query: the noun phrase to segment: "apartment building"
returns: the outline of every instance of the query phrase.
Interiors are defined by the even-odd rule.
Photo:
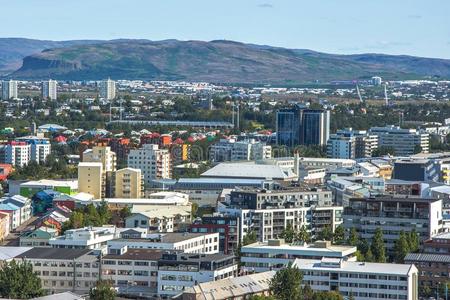
[[[10,214],[7,212],[1,212],[0,210],[0,242],[3,242],[10,232],[10,222],[9,217],[10,219]]]
[[[235,139],[221,139],[220,141],[210,146],[209,150],[209,154],[210,160],[214,162],[235,161],[245,161],[267,159],[271,158],[271,146],[253,139],[251,140],[238,141]]]
[[[7,101],[7,100],[16,99],[18,98],[18,82],[14,80],[10,80],[8,81],[4,80],[3,82],[2,80],[2,100]]]
[[[161,297],[171,297],[180,294],[185,290],[199,283],[214,281],[237,276],[238,269],[238,265],[233,255],[213,254],[200,254],[178,253],[165,253],[158,262],[158,295]]]
[[[159,146],[154,144],[145,144],[139,149],[133,149],[129,151],[128,158],[128,167],[137,169],[141,169],[143,175],[145,184],[150,185],[151,181],[157,179],[164,179],[171,178],[171,160],[169,151],[166,149],[159,149]]]
[[[330,135],[330,137],[327,143],[327,157],[331,158],[344,159],[353,159],[360,158],[371,157],[374,150],[378,148],[378,136],[370,134],[366,131],[360,130],[354,130],[351,128],[339,130],[334,134]]]
[[[133,208],[131,216],[127,217],[125,220],[125,226],[128,228],[145,228],[150,232],[171,232],[178,231],[182,225],[190,223],[192,214],[190,205],[184,206],[175,206],[154,206],[140,209],[138,208]]]
[[[6,196],[0,199],[0,212],[7,213],[9,216],[9,230],[13,230],[15,229],[30,219],[32,215],[32,210],[31,199],[18,195],[12,196]]]
[[[393,174],[392,178],[395,179],[410,181],[432,181],[439,182],[441,177],[441,169],[440,164],[432,160],[426,159],[416,159],[410,158],[408,159],[399,159],[394,162]]]
[[[4,150],[5,163],[20,167],[27,165],[31,158],[31,145],[26,142],[20,141],[12,141],[7,143]]]
[[[405,156],[412,155],[418,152],[427,153],[429,152],[429,133],[423,133],[415,129],[403,129],[397,126],[388,126],[384,127],[373,127],[369,129],[370,134],[378,136],[378,147],[387,147],[395,149],[395,155],[400,156]]]
[[[41,93],[42,99],[47,100],[45,99],[53,100],[57,100],[57,81],[53,80],[46,80],[48,81],[43,81],[41,84]]]
[[[282,240],[270,240],[267,242],[259,242],[241,247],[241,263],[243,270],[250,272],[265,272],[271,270],[278,270],[287,267],[288,263],[293,263],[295,259],[321,259],[322,257],[337,258],[352,261],[356,261],[356,247],[350,246],[333,245],[328,241],[318,241],[312,244],[300,243],[286,243]]]
[[[40,164],[45,162],[47,158],[47,157],[51,152],[51,146],[50,142],[48,138],[39,137],[35,136],[24,136],[26,137],[17,138],[16,141],[23,142],[25,142],[30,145],[29,160],[35,161],[36,162]]]
[[[312,167],[325,168],[326,170],[330,170],[342,168],[352,168],[356,165],[356,161],[352,159],[334,158],[317,158],[303,157],[299,157],[297,158],[297,162],[296,164],[300,167]]]
[[[83,193],[87,193],[91,195],[96,199],[105,198],[106,194],[106,174],[103,170],[103,166],[101,162],[80,162],[78,165],[78,191]]]
[[[33,267],[33,271],[41,278],[42,288],[50,294],[71,291],[80,294],[87,294],[92,287],[94,287],[99,278],[100,266],[98,257],[90,249],[63,249],[43,248],[35,247],[14,257],[15,260],[20,261],[24,260],[31,263]]]
[[[185,232],[181,233],[151,233],[142,237],[126,238],[120,238],[107,241],[108,248],[120,248],[124,246],[128,246],[128,249],[148,249],[171,250],[179,250],[185,253],[195,253],[214,254],[219,252],[219,233],[189,233]]]
[[[418,300],[418,269],[412,264],[395,264],[348,261],[338,258],[327,258],[325,257],[319,260],[303,259],[296,259],[293,266],[298,268],[303,274],[303,284],[308,285],[315,291],[338,291],[342,296],[347,297],[353,296],[356,300],[379,299],[391,299],[414,300]]]
[[[21,247],[50,247],[49,240],[52,238],[56,237],[58,235],[58,231],[53,228],[41,227],[34,230],[26,232],[21,235],[19,239],[19,243]]]
[[[110,79],[106,79],[108,80],[104,80],[99,83],[99,92],[100,98],[102,98],[108,100],[112,100],[116,98],[116,82]]]
[[[393,247],[401,231],[409,232],[415,230],[418,234],[421,241],[427,240],[441,232],[443,230],[442,207],[442,200],[430,198],[423,198],[418,196],[398,195],[382,195],[371,197],[350,199],[349,206],[344,208],[343,218],[344,222],[344,226],[349,232],[351,228],[355,228],[358,232],[361,238],[365,239],[370,243],[377,228],[381,228],[383,232],[387,251],[392,254]]]
[[[64,235],[55,237],[49,239],[49,245],[53,248],[83,249],[101,249],[106,247],[108,241],[112,240],[119,237],[119,233],[117,231],[115,226],[110,225],[106,225],[102,227],[87,227],[75,229],[66,230]]]
[[[115,182],[114,186],[115,192],[114,194],[116,198],[128,198],[137,199],[142,197],[144,188],[143,184],[142,173],[140,169],[125,168],[116,171],[114,175],[115,175]]]
[[[104,183],[104,187],[101,188],[104,189],[106,197],[112,197],[114,193],[114,173],[116,170],[117,160],[116,155],[109,146],[96,146],[91,149],[84,151],[82,155],[82,162],[87,162],[96,163],[100,162],[102,165],[102,176],[105,178]]]

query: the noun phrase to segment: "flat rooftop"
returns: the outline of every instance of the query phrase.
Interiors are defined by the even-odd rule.
[[[70,260],[78,258],[87,254],[93,250],[89,249],[80,249],[58,248],[35,247],[30,250],[19,254],[16,258],[42,259]]]
[[[340,253],[344,256],[356,252],[357,248],[352,246],[338,245],[329,245],[322,247],[316,244],[304,244],[300,245],[292,244],[287,244],[275,245],[273,246],[266,242],[258,242],[256,243],[250,244],[242,247],[242,252],[254,252],[254,251],[266,253],[270,251],[278,251],[306,252],[335,253]]]
[[[108,254],[103,257],[103,259],[110,259],[131,260],[147,260],[156,261],[162,258],[163,253],[165,253],[165,250],[151,249],[135,249],[131,248],[121,255],[115,254]]]
[[[176,232],[174,233],[167,233],[155,234],[151,234],[146,237],[142,238],[130,238],[124,239],[126,238],[114,239],[113,241],[129,242],[156,243],[175,243],[184,241],[203,236],[213,234],[215,233],[180,233]]]

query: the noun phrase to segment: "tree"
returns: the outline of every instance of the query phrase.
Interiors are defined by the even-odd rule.
[[[342,225],[338,225],[340,226],[336,227],[335,231],[333,235],[333,242],[336,244],[344,244],[345,238],[345,230],[343,226]]]
[[[257,241],[257,237],[255,232],[254,231],[250,231],[244,236],[243,241],[243,245],[245,246],[256,242]]]
[[[116,296],[116,292],[114,288],[113,287],[111,282],[106,280],[101,280],[97,281],[96,286],[90,290],[89,295],[90,299],[93,300],[114,300]]]
[[[282,238],[288,243],[292,243],[294,240],[295,236],[295,232],[291,225],[290,224],[284,229],[283,230],[281,234],[280,233],[280,238]]]
[[[372,157],[379,157],[387,155],[395,156],[396,152],[394,148],[392,147],[386,146],[382,146],[380,147],[379,147],[372,152]]]
[[[332,230],[330,226],[324,226],[321,231],[318,232],[317,237],[318,240],[324,240],[331,241],[333,238],[333,234]]]
[[[296,238],[294,238],[298,241],[306,243],[309,243],[311,240],[311,236],[309,232],[307,230],[305,226],[302,226],[298,232],[297,231]]]
[[[419,236],[415,229],[414,229],[406,236],[407,238],[408,243],[409,241],[409,251],[414,253],[419,251],[420,245],[420,241]]]
[[[382,263],[386,262],[385,247],[383,234],[382,229],[378,227],[375,232],[370,249],[374,257],[375,262],[382,262]]]
[[[349,237],[347,241],[348,244],[352,246],[358,246],[359,240],[359,236],[357,231],[356,228],[352,227],[350,231]]]
[[[301,286],[303,276],[301,272],[298,268],[294,267],[290,264],[286,268],[279,270],[272,279],[270,283],[270,290],[271,292],[277,300],[296,300],[301,299],[301,293],[302,295]]]
[[[5,262],[0,272],[0,295],[4,298],[27,299],[43,296],[44,293],[41,286],[41,280],[33,271],[31,263],[24,261],[17,262],[13,260],[10,262]]]
[[[395,262],[399,263],[403,263],[405,257],[410,251],[409,242],[408,244],[407,235],[404,231],[401,231],[399,237],[395,242],[394,248],[395,258]]]
[[[317,291],[319,292],[315,292],[314,295],[313,300],[342,300],[343,298],[344,297],[337,292],[335,291]]]

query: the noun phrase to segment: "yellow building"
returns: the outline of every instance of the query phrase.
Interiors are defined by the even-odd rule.
[[[106,176],[103,170],[103,166],[101,162],[80,162],[78,166],[78,191],[91,194],[96,199],[105,198],[105,186]]]
[[[113,186],[113,175],[116,170],[116,153],[112,151],[109,146],[94,146],[94,147],[83,152],[83,156],[82,161],[85,162],[98,162],[102,163],[102,169],[104,173],[105,177],[105,193],[104,191],[106,197],[112,197],[114,191]]]
[[[126,168],[115,171],[115,198],[141,198],[143,190],[142,177],[142,173],[140,169]]]

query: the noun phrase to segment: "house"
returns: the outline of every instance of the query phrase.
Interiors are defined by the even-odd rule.
[[[126,228],[136,228],[134,227],[146,228],[150,231],[161,232],[173,232],[178,230],[179,225],[189,223],[191,219],[191,213],[190,206],[155,206],[147,211],[140,211],[132,210],[133,214],[125,219]]]
[[[35,229],[36,230],[26,232],[20,236],[19,241],[20,239],[20,246],[23,247],[50,247],[49,242],[50,239],[57,236],[58,232],[56,229],[44,227],[42,227]]]
[[[32,210],[31,207],[31,200],[22,196],[16,195],[14,196],[4,197],[0,199],[0,212],[4,212],[10,214],[10,231],[16,228],[25,222],[30,219]]]

